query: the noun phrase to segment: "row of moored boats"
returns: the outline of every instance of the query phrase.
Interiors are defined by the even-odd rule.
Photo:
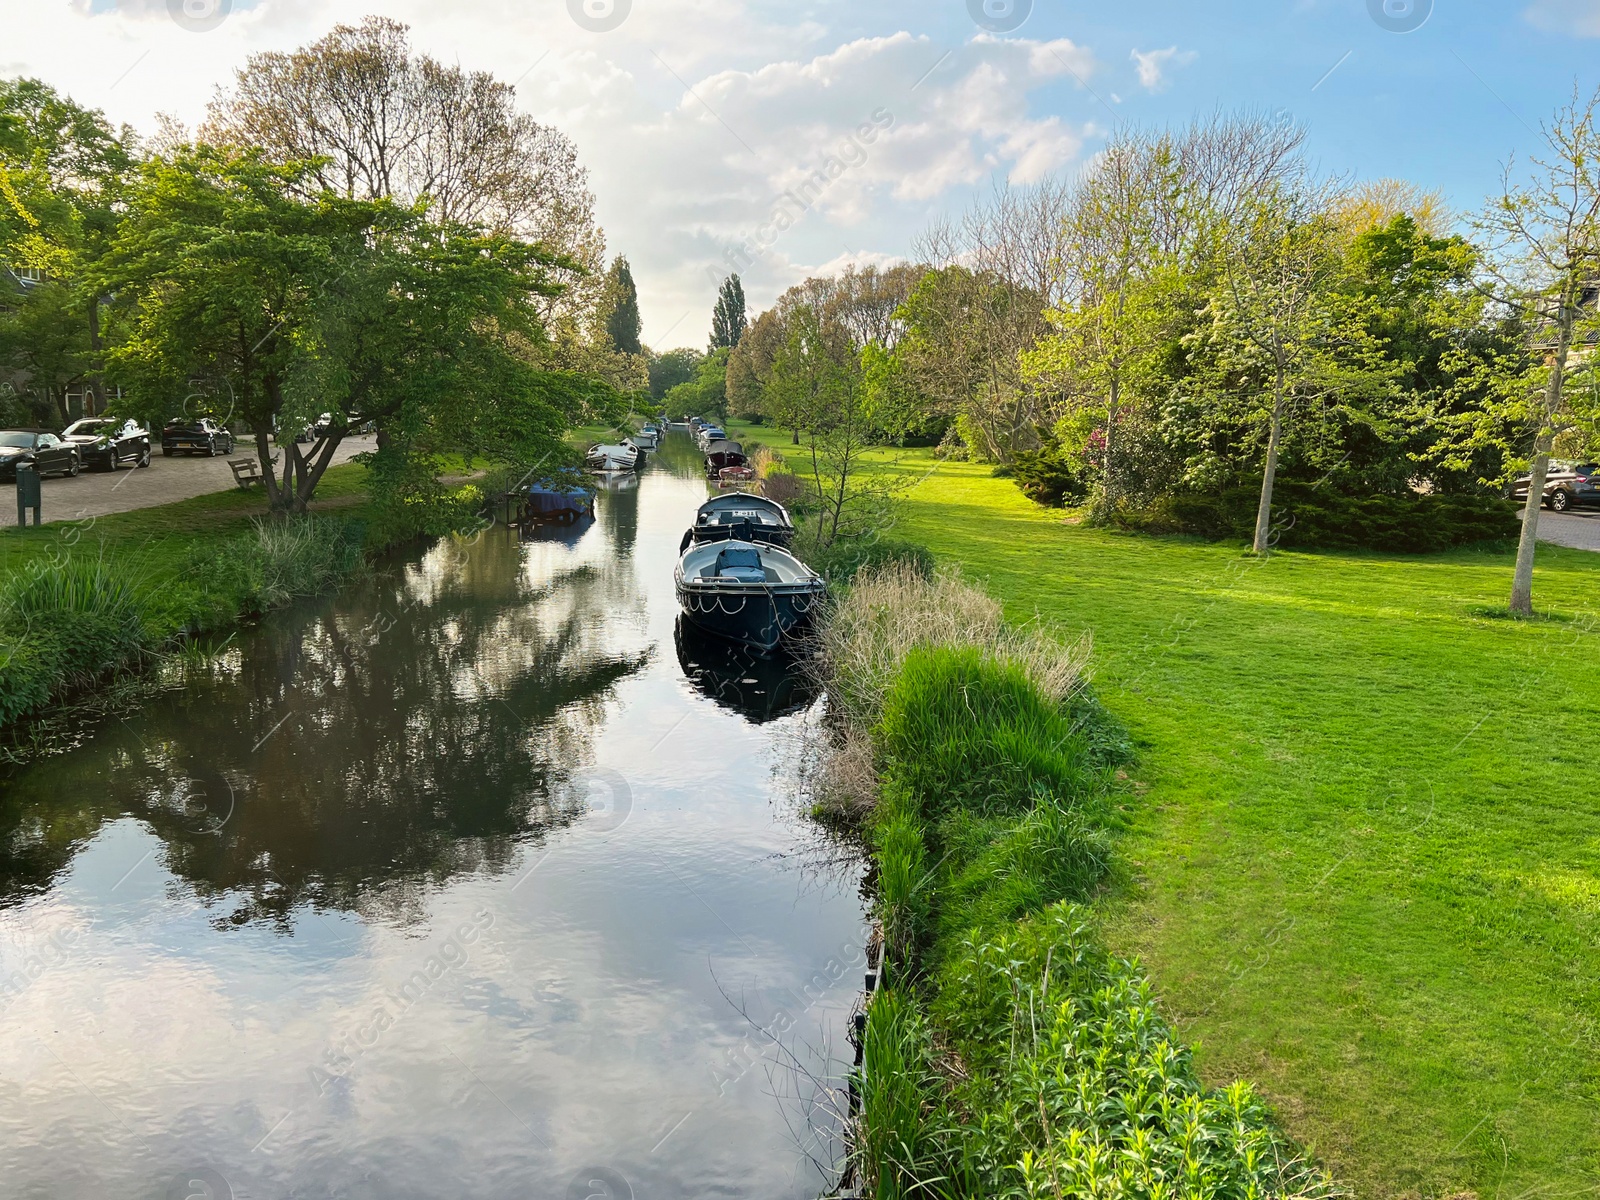
[[[750,492],[732,491],[709,498],[698,510],[693,524],[683,535],[675,578],[676,595],[687,620],[705,631],[765,651],[773,649],[806,624],[827,591],[824,580],[791,552],[796,528],[783,504]],[[705,458],[707,479],[723,489],[753,482],[754,472],[740,444],[729,439],[724,429],[696,417],[679,427],[692,435]],[[640,432],[615,443],[591,445],[585,456],[589,470],[605,474],[635,471],[643,466],[649,453],[659,448],[668,430],[647,424]]]

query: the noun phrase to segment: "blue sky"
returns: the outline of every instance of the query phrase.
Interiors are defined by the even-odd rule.
[[[799,5],[768,0],[270,0],[240,0],[206,33],[180,27],[170,8],[219,0],[0,0],[8,7],[0,73],[38,75],[120,120],[151,130],[157,111],[194,123],[212,92],[251,51],[292,48],[372,11],[409,22],[415,48],[515,81],[524,108],[572,136],[589,171],[611,251],[629,256],[640,284],[647,343],[703,345],[717,279],[737,260],[758,308],[805,275],[911,255],[919,229],[1000,186],[1079,170],[1119,122],[1177,125],[1214,110],[1251,107],[1290,114],[1309,129],[1308,153],[1323,172],[1360,178],[1401,177],[1441,191],[1456,210],[1474,209],[1497,184],[1506,156],[1533,148],[1539,123],[1579,85],[1587,92],[1600,83],[1600,0],[1381,0],[1394,7],[1428,6],[1427,20],[1410,33],[1389,32],[1370,15],[1369,0],[1094,3],[1036,0],[1022,25],[1001,34],[979,28],[965,0],[837,0]],[[803,211],[776,222],[790,192],[832,165],[834,177]],[[585,29],[568,7],[594,5],[608,31]],[[849,140],[875,121],[871,140]]]

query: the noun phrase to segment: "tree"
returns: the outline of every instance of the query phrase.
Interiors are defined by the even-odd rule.
[[[1168,138],[1149,142],[1126,134],[1113,141],[1075,192],[1065,220],[1061,262],[1065,292],[1062,304],[1046,313],[1054,331],[1022,356],[1024,377],[1064,395],[1068,412],[1088,412],[1099,429],[1100,481],[1095,504],[1102,517],[1115,511],[1121,492],[1124,430],[1131,424],[1125,411],[1138,400],[1137,378],[1161,343],[1162,277],[1177,269],[1176,255],[1160,243],[1160,216],[1173,207],[1184,184]]]
[[[593,196],[575,147],[565,135],[516,110],[514,89],[483,72],[469,72],[412,52],[405,24],[371,15],[356,26],[338,25],[322,39],[295,51],[253,54],[236,76],[233,91],[217,96],[199,133],[200,141],[262,149],[271,160],[313,163],[301,186],[307,195],[323,190],[352,199],[391,199],[406,209],[426,198],[430,219],[443,224],[475,225],[494,233],[545,243],[568,267],[553,268],[567,289],[546,304],[547,322],[561,306],[588,308],[604,257],[604,237],[595,222]]]
[[[745,296],[739,276],[733,273],[722,282],[714,309],[710,347],[714,350],[720,348],[733,349],[737,347],[747,328]]]
[[[1218,352],[1215,362],[1224,379],[1231,381],[1251,420],[1263,425],[1266,441],[1253,546],[1256,554],[1268,553],[1272,499],[1287,420],[1294,404],[1338,394],[1350,401],[1378,376],[1363,376],[1373,345],[1339,302],[1336,289],[1342,266],[1337,231],[1316,194],[1299,188],[1274,187],[1244,201],[1235,215],[1217,227],[1221,272],[1208,304],[1209,331]]]
[[[697,360],[694,379],[677,384],[667,391],[664,402],[667,415],[673,420],[695,415],[713,416],[724,420],[727,415],[726,377],[730,351],[721,347]]]
[[[607,273],[603,306],[605,331],[612,349],[621,354],[637,355],[642,353],[640,335],[642,326],[635,284],[627,258],[618,256]]]
[[[510,457],[555,444],[560,428],[596,385],[534,366],[541,330],[537,303],[561,285],[549,277],[550,252],[511,238],[433,223],[384,201],[351,200],[327,192],[303,200],[308,166],[268,164],[261,155],[198,147],[145,163],[130,196],[129,216],[104,265],[104,283],[138,302],[129,336],[113,357],[132,384],[134,401],[151,420],[164,417],[195,382],[251,427],[273,511],[303,512],[345,432],[368,419],[380,422],[379,482],[415,492],[433,480],[421,467],[443,449]],[[275,471],[268,439],[306,424],[323,411],[333,414],[332,428],[305,455],[290,437],[279,438],[282,468]]]
[[[652,397],[658,401],[664,399],[668,391],[677,385],[692,380],[696,375],[699,362],[704,356],[697,350],[690,348],[679,348],[660,354],[647,351],[649,388]]]
[[[1532,157],[1530,178],[1514,183],[1511,163],[1506,167],[1500,193],[1475,220],[1475,228],[1486,239],[1489,267],[1499,286],[1499,296],[1531,326],[1544,361],[1520,382],[1523,395],[1506,397],[1511,405],[1525,404],[1524,396],[1538,395],[1528,415],[1531,446],[1528,489],[1510,599],[1510,612],[1523,617],[1532,614],[1532,579],[1539,515],[1552,447],[1561,427],[1575,337],[1600,279],[1600,131],[1595,127],[1600,90],[1585,101],[1575,89],[1572,99],[1543,127],[1543,157]]]
[[[0,260],[44,272],[54,290],[32,289],[8,320],[11,335],[0,333],[14,348],[11,364],[23,368],[47,394],[43,399],[66,420],[65,387],[88,380],[94,412],[104,410],[105,395],[99,362],[104,345],[101,295],[85,284],[85,276],[102,255],[121,218],[122,192],[131,167],[132,131],[115,132],[99,111],[86,109],[36,79],[0,80]]]

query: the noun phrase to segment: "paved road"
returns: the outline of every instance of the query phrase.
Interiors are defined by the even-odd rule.
[[[140,509],[234,488],[235,484],[227,457],[163,457],[158,448],[148,469],[125,467],[115,472],[85,471],[76,478],[48,478],[42,481],[42,515],[45,523],[77,520]],[[343,463],[358,453],[375,448],[373,437],[346,438],[335,453],[334,463]],[[0,486],[0,527],[15,522],[14,484]],[[255,457],[254,445],[240,445],[233,457]]]
[[[1600,509],[1559,514],[1543,510],[1540,515],[1538,535],[1540,540],[1568,547],[1600,552]]]

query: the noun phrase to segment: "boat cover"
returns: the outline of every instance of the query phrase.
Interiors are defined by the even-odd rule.
[[[716,576],[746,583],[760,583],[766,581],[766,573],[757,550],[749,546],[727,546],[719,552],[715,561],[714,572]]]

